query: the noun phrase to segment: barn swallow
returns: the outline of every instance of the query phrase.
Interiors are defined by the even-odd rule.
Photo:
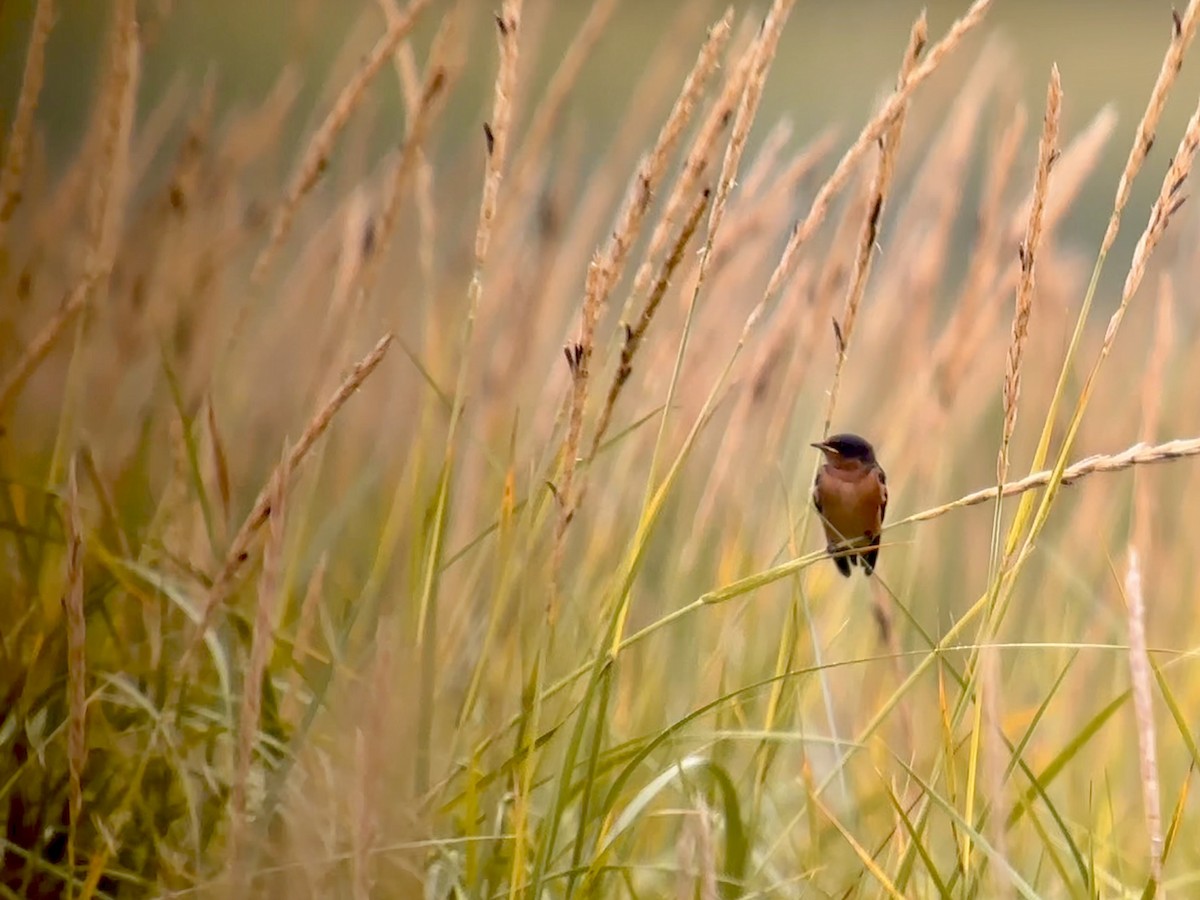
[[[842,576],[851,577],[851,567],[861,559],[865,573],[869,576],[873,573],[879,553],[879,539],[888,501],[888,492],[885,473],[877,461],[872,445],[857,434],[843,433],[810,445],[822,451],[825,461],[817,473],[812,492],[814,506],[821,517],[827,541],[827,548]],[[856,553],[837,553],[856,548]]]

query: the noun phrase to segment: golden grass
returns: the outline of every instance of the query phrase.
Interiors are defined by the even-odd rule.
[[[687,2],[653,46],[617,123],[598,123],[581,98],[608,83],[595,67],[634,5],[595,0],[566,35],[550,4],[504,0],[490,19],[471,3],[381,0],[363,13],[327,84],[311,85],[303,47],[257,103],[231,108],[221,72],[172,88],[152,110],[138,108],[145,73],[163,70],[140,3],[112,3],[93,103],[75,154],[57,171],[44,159],[45,55],[58,4],[37,3],[0,176],[0,398],[0,897],[323,897],[844,896],[1189,896],[1200,872],[1189,774],[1200,759],[1190,711],[1200,699],[1191,511],[1200,499],[1194,322],[1184,299],[1197,259],[1185,193],[1200,140],[1200,108],[1184,126],[1126,272],[1098,275],[1127,210],[1200,20],[1200,1],[1176,15],[1122,174],[1091,279],[1074,215],[1091,197],[1116,124],[1112,107],[1074,108],[1073,72],[1053,66],[1036,149],[1007,46],[983,34],[994,3],[973,2],[939,36],[921,15],[895,50],[900,70],[875,109],[847,109],[838,122],[763,121],[762,108],[806,5],[775,0],[760,11]],[[892,492],[877,578],[841,580],[812,536],[813,433],[858,430],[876,443]],[[286,138],[297,114],[310,118],[295,147]]]

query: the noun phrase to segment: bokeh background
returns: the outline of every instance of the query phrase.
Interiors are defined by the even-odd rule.
[[[363,93],[265,277],[250,275],[309,139],[385,27],[377,0],[143,0],[136,5],[143,60],[127,160],[105,124],[124,115],[119,91],[103,92],[115,2],[58,3],[21,202],[0,238],[0,373],[7,374],[80,284],[95,236],[116,221],[111,269],[0,412],[0,774],[0,885],[19,897],[59,896],[68,871],[69,661],[78,626],[64,619],[63,596],[77,598],[86,624],[87,754],[77,887],[91,866],[101,895],[231,894],[224,879],[244,864],[262,896],[439,896],[495,897],[542,874],[562,894],[578,863],[598,896],[635,882],[642,896],[713,896],[746,887],[767,896],[869,894],[878,872],[918,896],[936,895],[940,879],[987,897],[1004,862],[1046,896],[1140,895],[1151,848],[1130,683],[1130,548],[1139,549],[1155,690],[1162,817],[1195,834],[1200,813],[1191,779],[1200,759],[1188,710],[1200,708],[1195,527],[1200,469],[1190,460],[1085,478],[1060,493],[994,627],[976,629],[994,571],[990,503],[889,532],[878,579],[843,581],[825,558],[808,498],[836,355],[829,320],[840,316],[870,196],[874,146],[841,188],[743,353],[733,349],[796,222],[894,83],[911,24],[924,6],[932,42],[970,5],[962,0],[799,0],[785,29],[693,318],[689,313],[706,219],[683,247],[602,446],[577,469],[577,515],[559,529],[571,377],[561,351],[578,336],[589,260],[609,242],[623,200],[722,4],[621,0],[544,145],[524,144],[544,90],[592,4],[567,0],[526,0],[510,161],[470,344],[463,342],[497,55],[496,2],[469,0],[444,62],[453,86],[424,146],[429,168],[407,181],[391,241],[378,240],[379,203],[409,125],[396,71],[386,65]],[[1200,90],[1194,47],[1172,92],[1074,357],[1065,355],[1132,138],[1173,31],[1167,0],[996,0],[987,18],[914,95],[832,426],[870,435],[891,478],[891,522],[993,483],[1018,264],[1051,64],[1059,66],[1065,101],[1028,338],[1010,477],[1026,474],[1044,428],[1053,463],[1160,184]],[[1191,201],[1174,217],[1098,380],[1070,459],[1200,433],[1197,215]],[[717,99],[770,4],[737,1],[732,41],[655,189],[623,275],[600,315],[582,441],[593,436],[638,294],[630,284],[701,121],[723,111]],[[386,332],[389,354],[305,456],[271,516],[250,516],[279,460],[347,371]],[[12,122],[34,3],[0,0],[0,127]],[[420,76],[451,2],[432,0],[406,48]],[[1176,840],[1165,871],[1179,897],[1200,884],[1200,847]],[[180,662],[224,569],[234,571],[201,653]],[[977,639],[1000,642],[987,715],[981,703]],[[716,180],[728,128],[710,148],[685,210]],[[760,586],[744,582],[790,558],[794,568]],[[902,796],[920,822],[912,836],[892,807]],[[465,413],[448,443],[460,365]],[[1011,158],[1003,147],[1022,110],[1025,129]],[[606,661],[608,628],[626,635],[621,654]],[[260,692],[246,685],[254,658],[266,667]],[[95,197],[118,210],[93,228]],[[1063,407],[1047,413],[1061,369]]]
[[[1005,90],[1039,108],[1050,63],[1059,64],[1067,96],[1063,121],[1069,134],[1110,103],[1118,115],[1116,128],[1092,179],[1071,212],[1064,234],[1092,248],[1104,231],[1116,177],[1158,67],[1173,5],[1169,0],[1101,0],[1084,8],[1070,0],[1006,0],[989,14],[988,23],[935,81],[916,115],[937,113],[937,94],[948,99],[973,57],[989,39],[1001,43],[1006,58]],[[195,89],[211,70],[216,76],[219,112],[261,102],[286,63],[299,65],[303,77],[295,108],[309,111],[369,47],[377,34],[379,14],[371,3],[273,0],[242,4],[231,0],[145,0],[141,5],[146,52],[138,105],[143,117],[171,90]],[[914,16],[927,9],[931,34],[938,34],[967,6],[957,0],[859,0],[848,2],[801,2],[784,37],[763,102],[756,139],[784,115],[794,121],[799,139],[838,124],[843,144],[851,139],[863,114],[893,81],[898,54]],[[623,116],[646,64],[664,33],[677,33],[681,46],[691,46],[724,3],[630,0],[622,3],[574,91],[568,118],[600,156],[615,123]],[[48,70],[41,115],[49,158],[60,165],[77,148],[93,91],[108,3],[63,3],[48,51]],[[473,150],[492,75],[487,52],[473,52],[447,114],[438,152],[448,156]],[[19,86],[33,0],[8,0],[0,6],[0,120],[7,126]],[[545,32],[532,77],[544,83],[588,9],[587,2],[565,0],[544,6],[537,17]],[[396,138],[387,120],[399,117],[402,104],[395,79],[381,79],[371,96],[378,122],[368,140],[370,153],[381,154]],[[1200,72],[1186,67],[1164,115],[1162,132],[1175,133],[1186,120],[1200,85]],[[490,46],[489,3],[479,0],[480,15],[472,17],[472,46],[478,51]],[[1135,207],[1145,208],[1157,188],[1148,178],[1135,186]],[[1126,229],[1119,241],[1115,256],[1127,259],[1137,235]],[[292,115],[285,133],[299,143],[307,120]],[[430,15],[418,29],[417,43],[428,43],[437,19]],[[766,8],[761,1],[738,0],[730,5],[740,12]],[[1159,147],[1154,158],[1164,168],[1169,151]]]

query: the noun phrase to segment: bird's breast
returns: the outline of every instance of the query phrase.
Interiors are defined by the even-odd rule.
[[[845,473],[833,467],[826,467],[821,480],[821,497],[823,516],[844,539],[854,539],[869,534],[877,534],[881,528],[880,515],[881,510],[880,487],[873,471]]]

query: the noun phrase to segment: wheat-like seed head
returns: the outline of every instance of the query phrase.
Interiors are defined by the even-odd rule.
[[[1136,131],[1136,135],[1119,180],[1112,212],[1101,246],[1101,254],[1107,253],[1115,240],[1119,229],[1121,217],[1136,178],[1155,140],[1156,131],[1171,89],[1181,69],[1186,52],[1200,24],[1200,0],[1191,0],[1182,16],[1174,14],[1171,43],[1164,57],[1145,111]]]
[[[763,301],[764,307],[774,297],[792,273],[796,264],[800,247],[809,240],[824,220],[831,202],[849,181],[852,172],[860,160],[891,125],[896,114],[908,101],[917,87],[933,73],[971,30],[980,24],[993,0],[976,0],[963,16],[956,20],[942,40],[933,46],[925,57],[864,128],[855,142],[845,153],[832,174],[819,190],[805,218],[797,222],[775,269],[770,276]]]
[[[1036,261],[1040,248],[1043,229],[1043,219],[1051,172],[1058,155],[1058,138],[1062,98],[1061,82],[1058,67],[1053,65],[1049,83],[1032,200],[1025,235],[1020,247],[1019,258],[1021,273],[1018,285],[1003,387],[1003,402],[1004,418],[1000,450],[997,465],[998,482],[1002,483],[1008,475],[1008,449],[1015,427],[1020,390],[1022,356],[1027,336],[1034,295]]]
[[[859,230],[840,323],[835,323],[836,357],[834,374],[828,395],[822,435],[828,435],[837,403],[842,374],[846,361],[848,345],[852,338],[878,238],[881,219],[893,177],[907,109],[907,102],[899,105],[891,121],[879,139],[879,156],[877,166],[867,193],[867,211]],[[912,75],[926,44],[928,34],[926,17],[923,11],[912,26],[897,80],[897,91],[902,90]]]

